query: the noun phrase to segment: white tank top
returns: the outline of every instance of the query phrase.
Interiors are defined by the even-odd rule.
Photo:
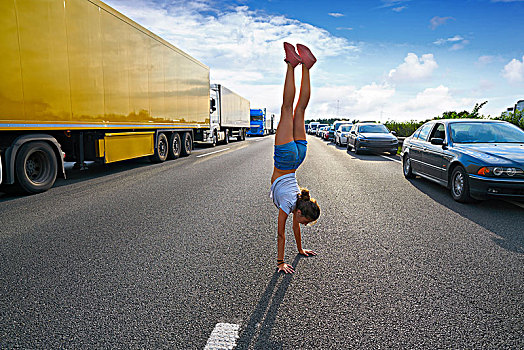
[[[270,193],[270,197],[277,208],[281,209],[288,215],[296,208],[297,196],[300,192],[295,173],[294,172],[289,174],[283,175],[277,178],[273,183],[271,187]]]

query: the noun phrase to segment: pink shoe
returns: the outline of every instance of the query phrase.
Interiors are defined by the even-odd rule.
[[[301,59],[303,65],[309,69],[315,64],[316,60],[315,56],[312,53],[309,48],[304,45],[300,44],[297,44],[297,49]]]
[[[286,56],[284,60],[286,62],[290,64],[294,68],[300,63],[302,63],[301,57],[297,54],[293,45],[289,43],[285,42],[284,43],[284,48]]]

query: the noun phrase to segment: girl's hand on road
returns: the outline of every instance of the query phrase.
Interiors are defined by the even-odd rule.
[[[301,249],[303,250],[299,250],[299,254],[306,256],[315,256],[318,254],[312,250],[306,249]]]
[[[282,271],[286,273],[294,273],[293,267],[290,265],[285,263],[278,266],[278,272],[280,272]]]

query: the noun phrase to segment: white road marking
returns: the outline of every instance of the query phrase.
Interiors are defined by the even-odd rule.
[[[508,202],[515,205],[520,207],[523,208],[524,208],[524,203],[520,203],[515,201],[509,200],[505,200]]]
[[[227,148],[219,150],[212,152],[207,153],[200,155],[198,155],[197,158],[203,157],[213,154],[225,151],[230,149],[231,148]]]
[[[379,155],[382,157],[393,161],[398,163],[402,163],[401,161],[394,159],[383,155]]]
[[[236,324],[222,323],[217,323],[210,336],[205,346],[204,350],[232,350],[236,346],[236,342],[239,337],[238,331],[241,326]]]

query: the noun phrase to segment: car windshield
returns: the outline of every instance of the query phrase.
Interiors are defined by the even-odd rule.
[[[514,125],[507,123],[477,122],[472,122],[470,123],[454,123],[450,124],[452,142],[456,143],[524,143],[524,131]]]
[[[349,125],[343,125],[345,126],[341,126],[340,130],[343,132],[349,132],[351,128],[351,126]]]
[[[365,125],[361,126],[359,132],[362,133],[389,133],[389,131],[385,126],[380,124],[375,124],[377,125]]]

